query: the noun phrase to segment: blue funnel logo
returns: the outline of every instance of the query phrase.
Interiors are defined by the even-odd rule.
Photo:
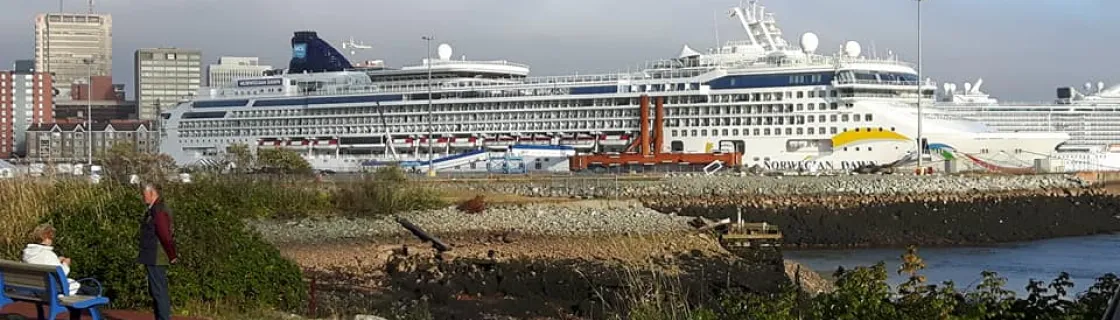
[[[306,58],[307,54],[307,45],[308,44],[304,43],[293,44],[293,57],[297,59],[302,59]]]

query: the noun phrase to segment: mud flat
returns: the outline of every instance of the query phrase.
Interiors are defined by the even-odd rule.
[[[765,221],[782,227],[786,247],[833,247],[902,246],[911,244],[941,246],[988,244],[1096,234],[1120,231],[1120,197],[1098,189],[1071,189],[1018,191],[985,193],[957,193],[894,195],[768,196],[681,198],[662,198],[646,200],[646,205],[657,210],[687,216],[701,216],[715,219],[735,217],[740,209],[745,220]]]
[[[376,218],[368,220],[337,218],[292,222],[255,222],[255,226],[279,246],[282,252],[305,268],[305,274],[316,287],[313,297],[319,315],[402,314],[426,310],[435,319],[600,319],[609,311],[641,299],[651,292],[687,292],[683,297],[695,304],[718,303],[720,297],[731,291],[769,292],[794,282],[789,278],[797,270],[796,263],[783,261],[779,255],[746,260],[725,251],[713,237],[693,231],[686,223],[690,218],[662,214],[633,202],[582,201],[571,203],[498,206],[478,215],[447,209],[406,214],[418,225],[452,246],[452,250],[440,254],[399,227]],[[800,274],[805,292],[829,291],[829,283],[803,267]]]

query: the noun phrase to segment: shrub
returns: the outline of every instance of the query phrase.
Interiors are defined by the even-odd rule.
[[[300,268],[281,256],[279,251],[248,230],[239,217],[203,193],[192,193],[182,186],[165,189],[166,202],[172,210],[180,263],[170,268],[171,292],[174,305],[183,305],[188,302],[214,302],[231,303],[248,308],[263,306],[290,309],[297,307],[306,295]],[[141,266],[136,264],[138,227],[144,216],[145,209],[137,189],[113,184],[69,186],[89,190],[61,200],[47,218],[59,231],[58,245],[61,255],[73,258],[75,278],[94,276],[106,286],[106,293],[113,301],[114,308],[143,308],[149,305],[146,289],[146,279]]]
[[[456,208],[459,210],[467,213],[476,214],[484,212],[486,208],[486,204],[485,199],[482,195],[476,195],[474,198],[464,201]]]
[[[246,177],[223,177],[201,176],[189,184],[178,185],[171,189],[178,193],[195,195],[200,199],[205,199],[220,206],[222,210],[230,212],[242,218],[286,218],[303,217],[319,214],[333,213],[334,209],[329,192],[315,185],[308,185],[300,181],[290,181],[278,180],[262,181]]]
[[[409,185],[406,177],[400,169],[395,167],[387,167],[379,169],[372,174],[363,176],[361,180],[357,182],[342,184],[336,192],[334,199],[336,206],[344,215],[357,216],[374,215],[372,216],[389,215],[405,211],[431,209],[445,205],[439,198],[437,193],[429,189]]]

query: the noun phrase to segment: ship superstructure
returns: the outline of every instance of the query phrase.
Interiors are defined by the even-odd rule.
[[[973,83],[964,83],[964,91],[951,83],[944,83],[938,103],[935,107],[953,115],[984,123],[992,128],[1005,132],[1050,133],[1066,133],[1070,135],[1070,139],[1058,147],[1057,157],[1066,160],[1066,168],[1073,170],[1120,170],[1120,101],[1120,84],[1108,87],[1102,82],[1085,84],[1083,91],[1070,87],[1058,88],[1055,101],[1047,103],[1032,103],[1002,102],[982,91],[983,78]]]
[[[452,159],[519,146],[561,147],[579,153],[625,153],[633,150],[643,118],[639,102],[644,94],[665,102],[658,136],[664,138],[660,153],[736,152],[742,155],[742,164],[773,170],[846,170],[870,164],[897,164],[914,160],[920,154],[930,160],[959,160],[961,165],[993,170],[1031,167],[1036,159],[1046,158],[1069,135],[1058,133],[1004,133],[978,123],[933,110],[923,110],[924,149],[918,151],[916,102],[919,96],[932,105],[936,86],[931,80],[919,80],[913,66],[895,58],[865,57],[858,43],[850,40],[838,54],[817,54],[818,38],[812,32],[802,35],[798,48],[785,41],[773,15],[753,1],[749,7],[731,9],[731,14],[743,27],[747,38],[702,53],[685,45],[676,58],[651,62],[641,71],[596,75],[529,77],[530,66],[506,61],[474,61],[452,58],[451,46],[441,45],[438,59],[422,60],[421,65],[392,69],[380,63],[357,68],[313,32],[298,32],[292,41],[293,57],[286,74],[238,80],[229,88],[211,88],[203,98],[188,102],[164,114],[162,150],[184,165],[218,156],[232,143],[243,143],[260,148],[291,148],[305,154],[314,167],[349,172],[378,161]],[[475,163],[456,161],[457,170],[478,169]]]

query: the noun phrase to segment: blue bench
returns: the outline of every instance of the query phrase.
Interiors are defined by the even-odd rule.
[[[5,260],[0,260],[0,307],[19,301],[35,303],[38,313],[38,320],[55,319],[62,313],[69,313],[72,320],[80,319],[83,310],[87,310],[91,317],[95,320],[103,319],[98,308],[109,303],[109,299],[101,295],[101,284],[93,279],[81,279],[80,283],[92,282],[98,289],[98,294],[94,296],[70,295],[69,283],[61,267],[45,265],[30,264]]]

